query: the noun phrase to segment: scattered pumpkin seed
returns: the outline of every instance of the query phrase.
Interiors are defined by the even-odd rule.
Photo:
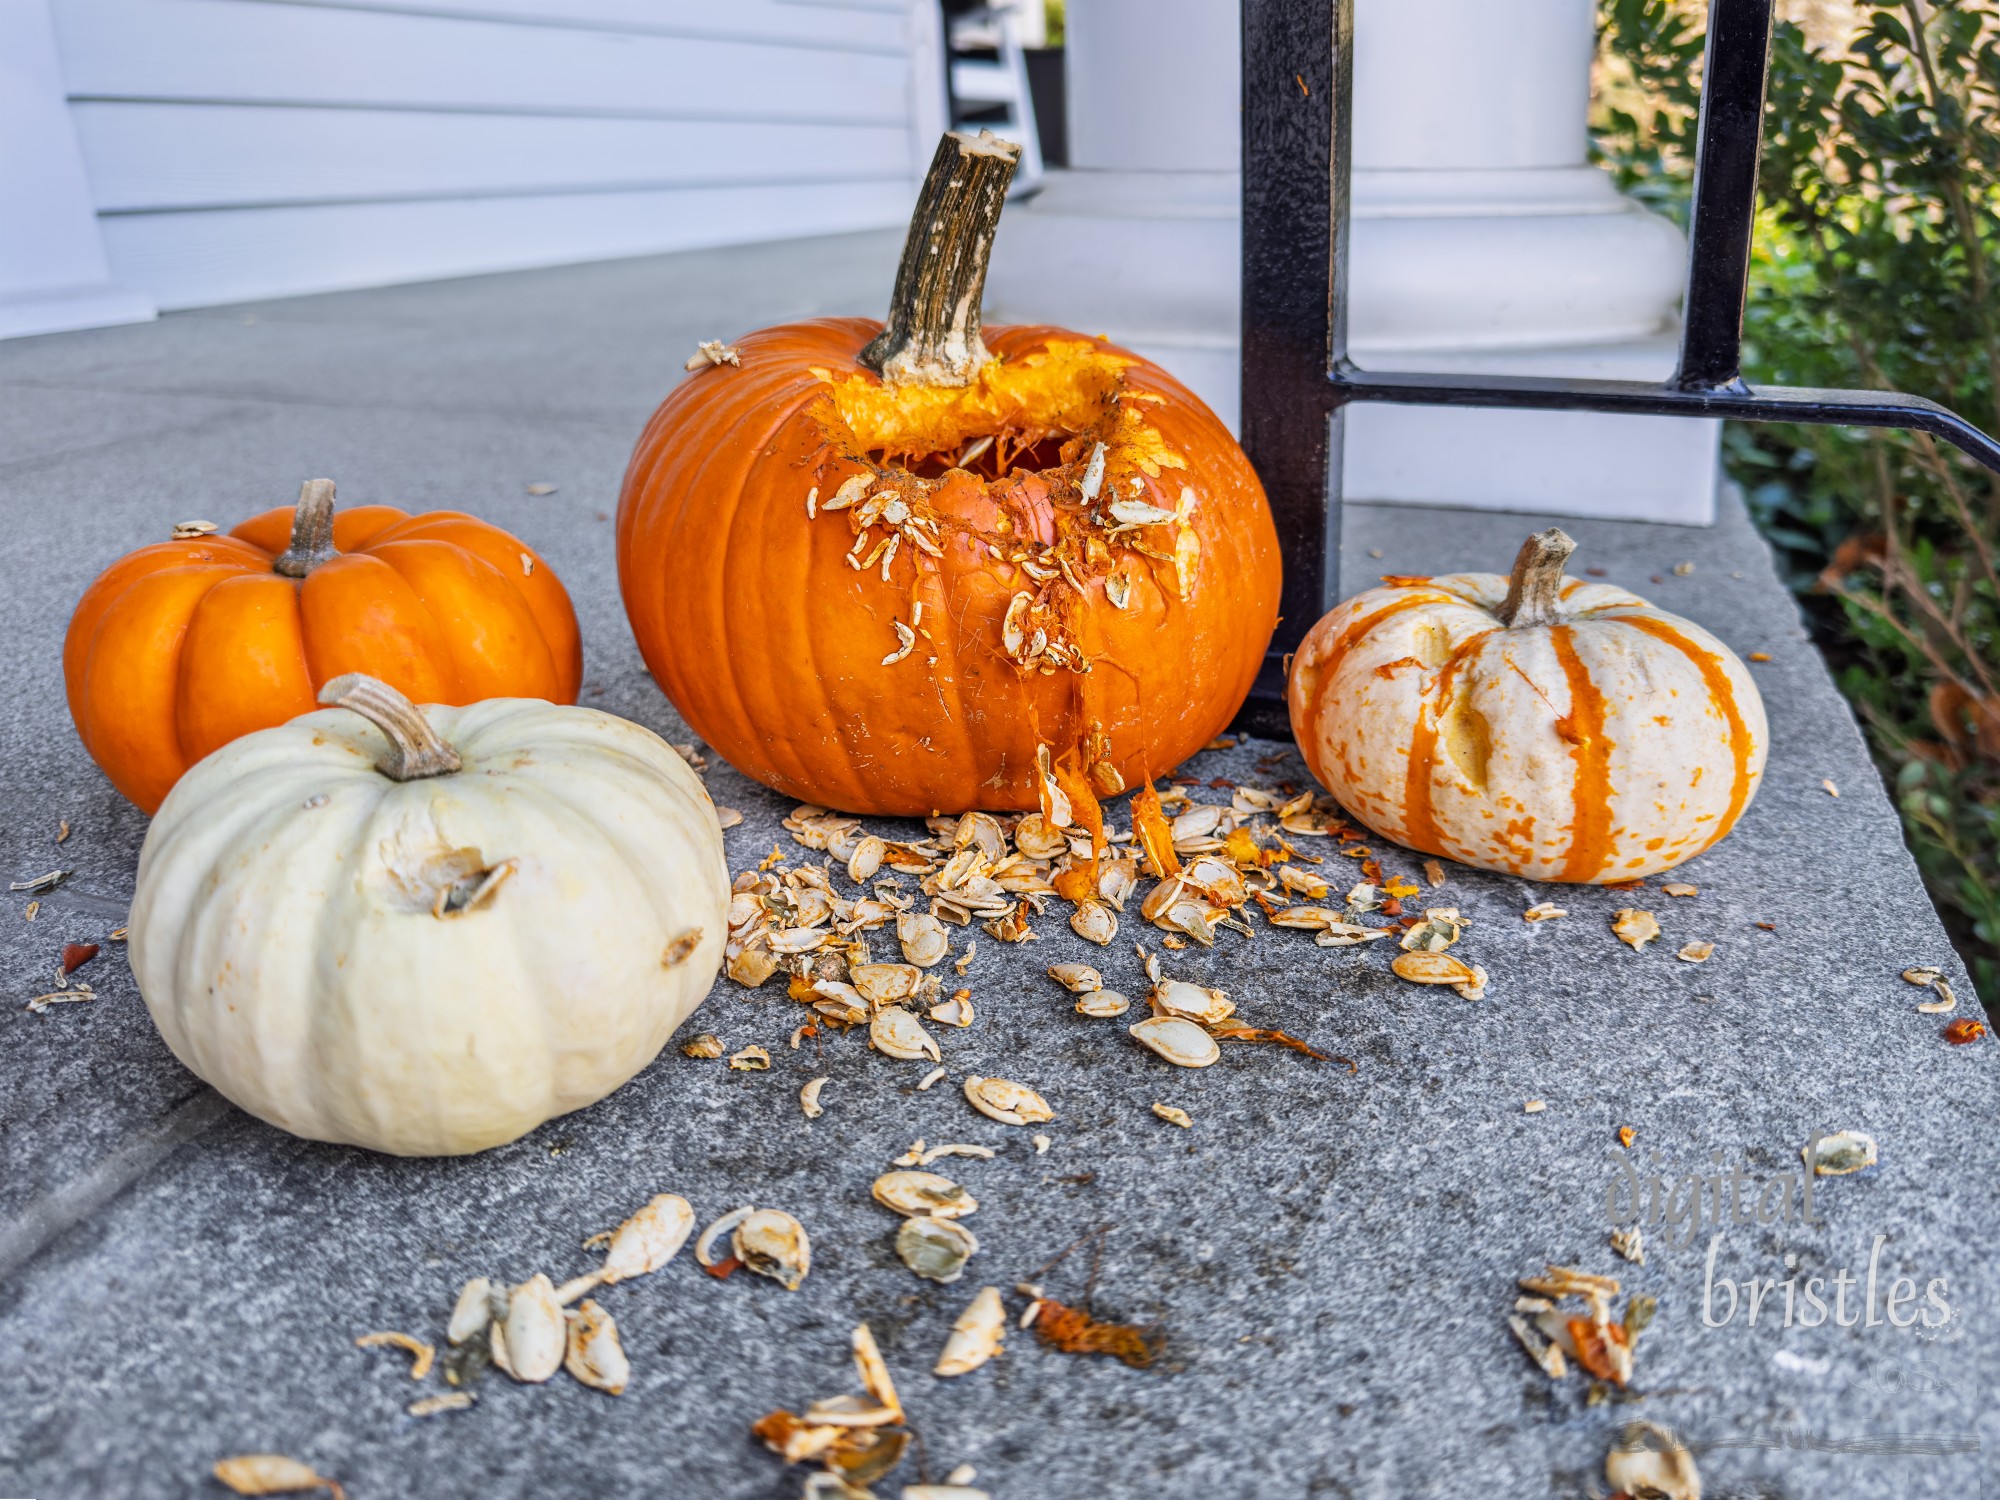
[[[585,1299],[580,1306],[566,1313],[567,1337],[564,1366],[579,1383],[615,1396],[623,1394],[629,1380],[630,1367],[619,1338],[615,1320],[592,1299]]]
[[[1154,1114],[1166,1122],[1184,1129],[1191,1129],[1193,1122],[1191,1118],[1184,1110],[1163,1103],[1155,1102],[1151,1107]]]
[[[1153,1014],[1157,1017],[1172,1017],[1191,1021],[1203,1027],[1216,1025],[1232,1016],[1237,1008],[1222,991],[1169,979],[1155,985],[1148,997]]]
[[[998,1287],[985,1286],[955,1321],[934,1371],[937,1376],[950,1378],[969,1373],[1003,1352],[1006,1317]]]
[[[929,1060],[935,1063],[942,1058],[937,1042],[924,1028],[916,1016],[900,1006],[890,1005],[877,1012],[870,1022],[870,1039],[875,1048],[889,1056],[905,1060]]]
[[[1214,1039],[1200,1026],[1191,1021],[1169,1016],[1156,1016],[1128,1028],[1128,1033],[1143,1046],[1168,1062],[1180,1067],[1197,1068],[1209,1066],[1219,1059],[1220,1051]]]
[[[520,1383],[545,1383],[562,1364],[566,1343],[564,1315],[547,1274],[538,1273],[510,1291],[504,1320],[494,1323],[492,1330],[495,1362],[510,1377]]]
[[[477,1402],[477,1397],[469,1391],[454,1391],[422,1398],[409,1404],[406,1408],[407,1414],[419,1418],[425,1418],[446,1412],[470,1409]]]
[[[1459,985],[1477,986],[1478,976],[1474,969],[1449,953],[1419,952],[1404,952],[1397,955],[1391,966],[1394,973],[1408,982],[1423,984]]]
[[[460,1291],[449,1320],[447,1335],[448,1343],[457,1347],[486,1329],[493,1316],[493,1284],[488,1277],[480,1276],[466,1281]]]
[[[1699,895],[1699,888],[1692,884],[1681,882],[1671,882],[1663,884],[1662,889],[1665,894],[1671,897],[1684,898],[1691,898]]]
[[[701,1033],[682,1043],[681,1051],[690,1058],[712,1060],[722,1057],[725,1049],[722,1040],[713,1033]]]
[[[1821,1136],[1817,1151],[1808,1156],[1811,1147],[1802,1149],[1801,1154],[1816,1176],[1850,1175],[1876,1165],[1878,1158],[1877,1142],[1870,1136],[1860,1131],[1841,1131]]]
[[[921,968],[931,967],[944,958],[949,950],[949,940],[941,923],[934,916],[905,912],[897,918],[898,937],[906,960]]]
[[[941,1066],[932,1070],[916,1085],[917,1091],[927,1091],[934,1085],[947,1076],[947,1070]]]
[[[1568,916],[1568,912],[1555,906],[1552,902],[1543,901],[1527,909],[1523,914],[1523,920],[1531,924]]]
[[[978,1240],[965,1227],[952,1220],[921,1217],[905,1219],[896,1236],[896,1252],[905,1265],[917,1276],[944,1284],[957,1282],[966,1264],[978,1248]]]
[[[1128,1012],[1131,1002],[1126,996],[1110,990],[1098,990],[1083,994],[1076,1002],[1075,1009],[1079,1014],[1095,1018],[1113,1018]]]
[[[728,1065],[732,1070],[747,1071],[761,1071],[768,1070],[770,1066],[770,1058],[768,1052],[761,1045],[751,1044],[729,1057]]]
[[[410,1379],[419,1381],[425,1378],[432,1367],[435,1357],[435,1347],[408,1334],[395,1331],[368,1333],[356,1338],[356,1347],[395,1347],[411,1355]]]
[[[800,1101],[802,1110],[807,1120],[819,1118],[823,1113],[823,1107],[820,1101],[820,1093],[829,1079],[825,1076],[819,1076],[808,1081],[800,1090]]]
[[[1704,962],[1713,955],[1716,946],[1711,942],[1696,940],[1683,945],[1676,954],[1677,959],[1691,963],[1699,963]]]
[[[875,1180],[870,1191],[877,1202],[897,1213],[910,1217],[923,1216],[956,1220],[973,1212],[978,1208],[978,1201],[959,1184],[939,1174],[929,1172],[904,1170],[884,1174]]]
[[[1614,1491],[1655,1500],[1700,1500],[1703,1492],[1695,1460],[1684,1442],[1669,1430],[1652,1423],[1640,1421],[1627,1424],[1619,1440],[1606,1456],[1604,1477]]]
[[[1660,925],[1652,912],[1643,909],[1624,908],[1615,912],[1612,921],[1612,930],[1619,940],[1628,944],[1636,951],[1642,951],[1646,943],[1658,939],[1661,935]]]
[[[1609,1237],[1611,1248],[1628,1261],[1641,1266],[1645,1265],[1645,1253],[1641,1231],[1637,1224],[1612,1230]]]
[[[655,1272],[671,1261],[685,1243],[694,1226],[694,1213],[687,1200],[675,1194],[659,1194],[619,1226],[612,1236],[600,1274],[603,1285],[613,1285],[626,1279]]]
[[[965,1097],[979,1112],[1004,1124],[1023,1125],[1048,1121],[1054,1117],[1054,1112],[1040,1095],[1024,1086],[1003,1078],[972,1076],[967,1078],[964,1087]]]
[[[338,1483],[320,1475],[307,1465],[283,1455],[269,1454],[251,1454],[225,1458],[213,1466],[214,1477],[235,1493],[242,1496],[266,1496],[324,1489],[337,1500],[344,1500],[344,1492]]]
[[[1049,967],[1047,973],[1072,994],[1080,994],[1103,989],[1102,975],[1093,966],[1077,963],[1059,963]]]
[[[778,1282],[788,1290],[795,1291],[809,1272],[811,1256],[810,1240],[802,1224],[787,1212],[769,1209],[756,1209],[743,1218],[732,1233],[733,1252],[747,1269]]]
[[[1524,1113],[1532,1114],[1543,1112],[1546,1108],[1545,1101],[1538,1099],[1532,1099],[1525,1102],[1523,1106]]]

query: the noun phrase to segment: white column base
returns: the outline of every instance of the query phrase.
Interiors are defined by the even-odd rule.
[[[0,339],[149,321],[157,317],[157,306],[143,293],[109,284],[86,287],[55,289],[13,296],[0,296]]]

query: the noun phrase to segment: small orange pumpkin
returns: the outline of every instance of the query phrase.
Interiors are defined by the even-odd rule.
[[[1347,811],[1384,839],[1473,866],[1553,881],[1606,884],[1662,872],[1707,849],[1729,831],[1754,795],[1764,764],[1769,735],[1760,696],[1742,661],[1708,632],[1618,588],[1563,577],[1575,543],[1558,529],[1528,538],[1510,576],[1485,573],[1394,579],[1345,601],[1309,632],[1291,666],[1289,704],[1294,733],[1311,770]]]
[[[307,481],[298,506],[273,509],[223,535],[195,534],[141,548],[114,563],[86,591],[71,618],[63,652],[69,708],[84,747],[121,793],[151,815],[189,765],[236,738],[315,710],[319,686],[350,671],[378,677],[417,702],[460,705],[498,696],[574,702],[581,678],[581,642],[570,599],[557,577],[531,549],[504,531],[459,512],[408,513],[382,504],[336,512],[331,480]]]
[[[1275,528],[1254,470],[1220,421],[1164,370],[1101,339],[1044,326],[980,329],[985,262],[1018,149],[984,135],[942,141],[907,238],[889,322],[834,317],[783,326],[705,348],[650,422],[628,469],[617,522],[620,579],[628,614],[649,670],[694,730],[743,772],[808,802],[876,815],[1036,807],[1052,778],[1107,796],[1177,763],[1225,727],[1252,684],[1275,624],[1281,570]],[[1053,772],[1037,771],[1042,747],[1054,747]]]

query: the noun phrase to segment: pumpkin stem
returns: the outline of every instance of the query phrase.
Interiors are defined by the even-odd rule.
[[[329,681],[318,693],[319,703],[347,708],[372,722],[390,740],[390,752],[376,762],[376,769],[393,781],[402,782],[460,771],[461,761],[455,750],[436,733],[421,710],[399,691],[378,679],[359,673],[348,673]]]
[[[335,485],[329,478],[305,480],[295,509],[290,547],[274,561],[274,570],[285,576],[302,579],[314,568],[337,555],[333,540]]]
[[[1565,565],[1576,549],[1577,543],[1561,529],[1553,527],[1530,536],[1521,547],[1513,567],[1508,595],[1495,613],[1506,627],[1546,626],[1562,621],[1561,592]]]
[[[922,187],[904,245],[885,330],[862,350],[859,361],[890,385],[965,387],[990,356],[981,338],[981,299],[994,236],[1021,149],[982,129],[977,136],[947,132],[940,141]]]

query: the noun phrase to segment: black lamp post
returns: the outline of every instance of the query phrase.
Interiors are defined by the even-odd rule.
[[[1347,358],[1346,333],[1352,86],[1353,0],[1243,0],[1242,440],[1269,494],[1285,556],[1283,619],[1240,722],[1254,731],[1288,738],[1283,661],[1337,595],[1343,414],[1349,402],[1556,409],[1902,428],[1928,431],[2000,472],[2000,444],[1958,414],[1926,399],[1896,392],[1748,386],[1740,375],[1741,327],[1752,239],[1774,0],[1710,0],[1680,357],[1676,373],[1665,382],[1364,371]]]

